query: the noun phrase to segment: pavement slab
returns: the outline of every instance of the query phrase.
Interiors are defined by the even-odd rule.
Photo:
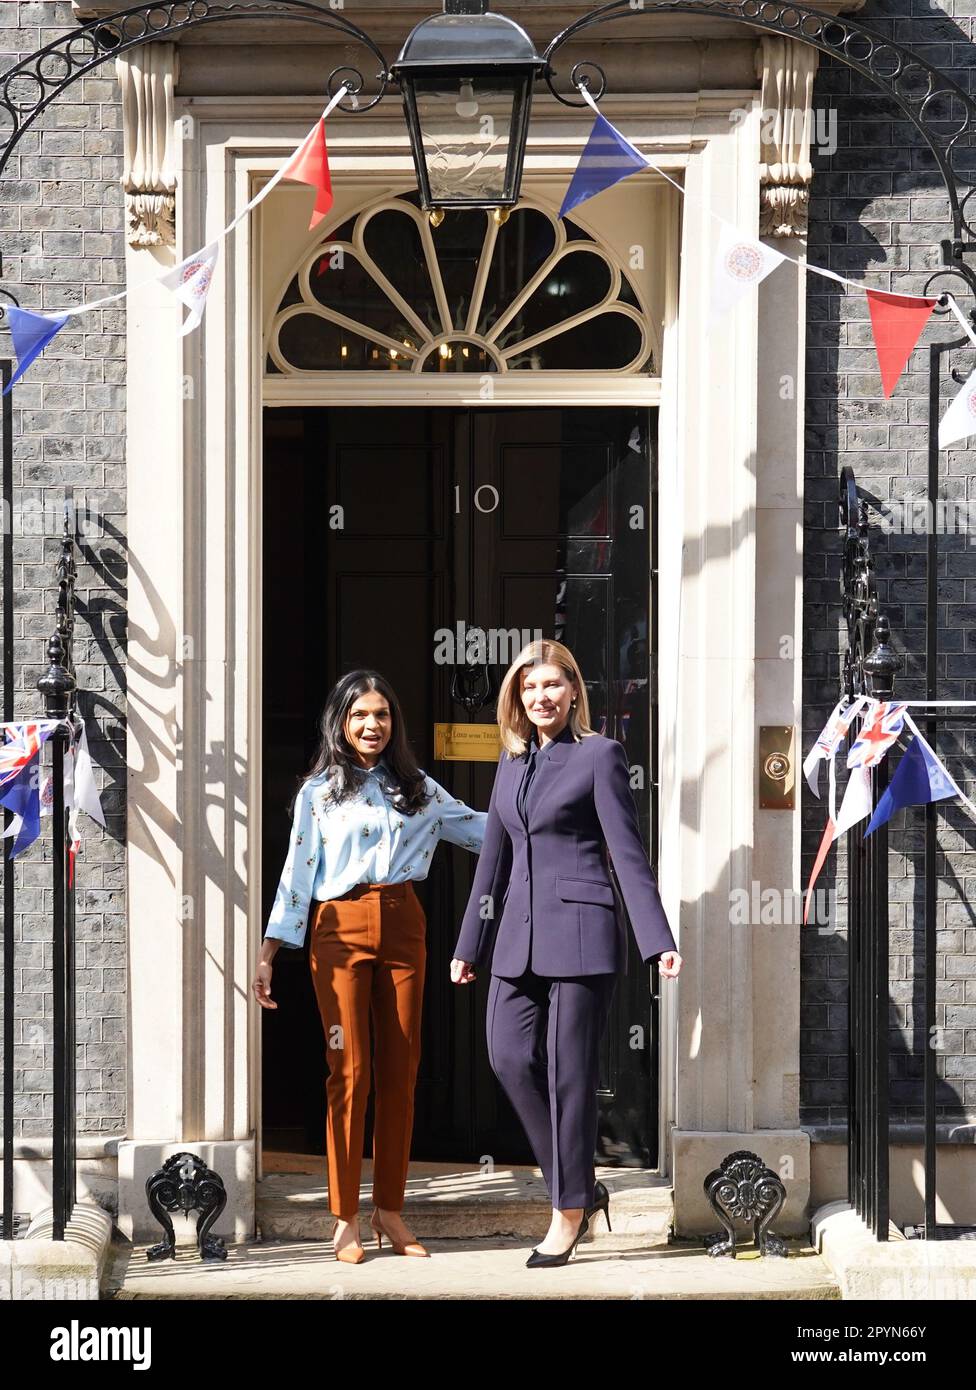
[[[729,1299],[826,1300],[840,1298],[839,1285],[821,1257],[803,1240],[788,1241],[787,1258],[761,1257],[746,1248],[733,1259],[708,1257],[698,1240],[673,1240],[669,1245],[637,1249],[628,1245],[614,1246],[612,1235],[604,1235],[580,1245],[569,1265],[554,1269],[528,1269],[524,1266],[533,1242],[501,1239],[426,1239],[431,1259],[403,1257],[367,1244],[365,1261],[354,1267],[336,1262],[330,1242],[289,1240],[229,1244],[226,1262],[202,1265],[190,1239],[180,1241],[175,1261],[148,1264],[144,1245],[115,1244],[102,1297],[118,1299],[319,1299],[464,1300],[583,1299],[616,1300]]]

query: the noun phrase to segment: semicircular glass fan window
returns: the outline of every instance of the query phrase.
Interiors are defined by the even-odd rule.
[[[655,371],[647,318],[634,285],[611,253],[577,225],[524,201],[501,226],[482,210],[449,211],[436,231],[421,211],[415,194],[383,200],[352,217],[303,257],[280,298],[266,343],[266,370],[271,375],[299,376],[331,370],[442,372],[598,371],[627,375]]]

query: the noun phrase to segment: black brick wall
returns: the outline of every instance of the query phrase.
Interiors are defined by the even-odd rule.
[[[36,682],[46,665],[46,643],[54,629],[57,598],[56,571],[65,485],[74,486],[83,538],[78,549],[74,656],[83,714],[107,825],[105,830],[82,816],[83,845],[76,864],[78,1132],[83,1135],[126,1132],[126,981],[124,809],[126,584],[124,418],[125,400],[125,301],[69,322],[13,390],[14,486],[13,532],[16,719],[44,714]],[[23,308],[53,311],[111,294],[124,282],[121,106],[112,62],[70,86],[21,138],[0,185],[0,285],[11,290]],[[42,837],[16,864],[14,1108],[17,1135],[48,1134],[52,1115],[52,986],[50,820],[43,818]],[[42,45],[78,26],[71,4],[0,2],[0,71],[5,72]],[[12,357],[9,334],[0,324],[0,357]]]
[[[840,599],[841,536],[837,529],[837,488],[841,466],[852,466],[861,485],[882,499],[898,502],[926,495],[929,340],[960,336],[954,323],[931,322],[890,400],[881,390],[866,298],[811,273],[807,298],[803,749],[810,747],[840,693],[841,652],[846,644]],[[809,231],[809,259],[874,288],[919,294],[941,261],[938,241],[950,234],[945,186],[921,137],[880,90],[838,61],[824,57],[816,81],[816,106],[837,109],[837,150],[815,156]],[[976,883],[976,822],[954,801],[940,814],[938,902],[938,1119],[976,1121],[976,914],[968,903]],[[909,1121],[921,1116],[923,1056],[923,812],[908,809],[890,822],[890,1018],[892,1122]],[[814,1126],[846,1124],[847,918],[845,845],[838,846],[817,885],[837,890],[837,931],[822,933],[808,925],[802,934],[801,1122]],[[881,611],[891,619],[894,646],[904,659],[894,692],[906,699],[925,696],[925,537],[872,531]],[[976,535],[940,535],[938,613],[940,698],[976,699]],[[967,92],[973,90],[973,0],[933,7],[915,0],[871,0],[854,18],[950,73]],[[975,498],[973,450],[960,446],[939,455],[943,497]],[[826,819],[826,772],[821,803],[802,789],[803,872],[806,885]],[[971,797],[974,739],[947,734],[936,744],[956,780]],[[967,374],[975,365],[973,352],[960,351],[952,362]],[[838,760],[838,805],[846,780],[843,757]],[[971,307],[958,280],[953,288],[964,309]],[[946,381],[944,407],[958,387]]]

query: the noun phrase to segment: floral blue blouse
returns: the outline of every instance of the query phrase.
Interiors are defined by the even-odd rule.
[[[382,755],[376,766],[364,772],[361,789],[338,806],[327,799],[329,772],[306,779],[296,801],[288,852],[265,935],[281,939],[283,946],[300,949],[304,943],[311,900],[332,900],[360,883],[392,883],[426,878],[434,850],[441,839],[480,853],[488,814],[473,810],[426,775],[426,790],[430,799],[424,808],[409,816],[395,809],[392,799],[396,789]]]

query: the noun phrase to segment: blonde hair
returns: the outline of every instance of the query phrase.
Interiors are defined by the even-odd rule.
[[[576,686],[575,707],[570,707],[567,723],[576,741],[598,732],[591,728],[586,687],[579,667],[573,655],[565,645],[552,639],[541,639],[529,643],[523,648],[508,669],[501,683],[497,701],[497,717],[502,745],[513,758],[527,751],[533,726],[525,710],[521,697],[521,674],[524,669],[543,664],[556,664]]]

